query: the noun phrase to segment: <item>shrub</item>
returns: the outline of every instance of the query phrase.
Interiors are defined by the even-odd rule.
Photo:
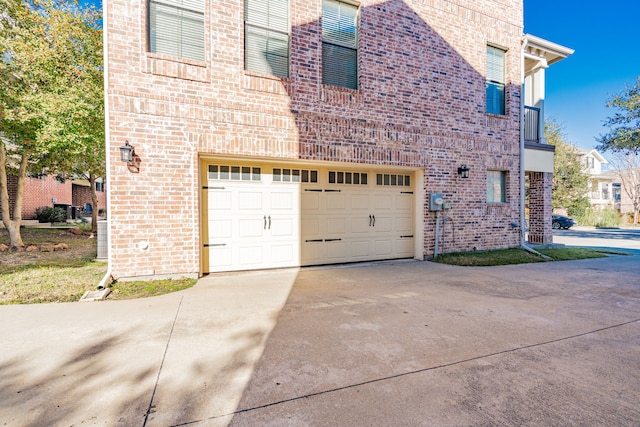
[[[620,223],[620,218],[618,212],[612,209],[608,208],[600,210],[599,209],[587,208],[581,216],[576,216],[576,219],[579,225],[602,227],[617,227]]]
[[[58,222],[62,222],[66,221],[66,213],[63,209],[56,207],[52,207],[44,206],[36,208],[36,217],[40,223],[44,223],[48,222],[51,223]]]

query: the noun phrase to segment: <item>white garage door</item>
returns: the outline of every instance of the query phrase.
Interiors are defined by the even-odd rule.
[[[413,213],[414,199],[411,175],[407,174],[321,170],[319,175],[328,178],[315,185],[309,184],[304,185],[301,197],[302,211],[301,224],[302,265],[325,264],[412,257],[414,252],[414,217]]]
[[[408,173],[397,173],[280,166],[248,165],[239,164],[207,164],[207,181],[203,187],[207,206],[203,244],[204,272],[213,272],[313,265],[414,257],[414,201],[412,175]]]
[[[209,272],[259,269],[295,266],[299,265],[299,185],[290,182],[273,185],[271,175],[261,173],[264,168],[253,166],[209,165],[207,193],[208,229],[206,235],[205,248],[208,253]]]

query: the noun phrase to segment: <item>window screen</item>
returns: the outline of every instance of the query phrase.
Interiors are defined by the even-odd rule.
[[[289,45],[288,0],[245,0],[244,18],[245,22],[245,70],[254,71],[281,77],[289,77]]]
[[[323,42],[322,47],[322,55],[323,83],[338,86],[354,89],[358,89],[358,61],[357,48],[358,44],[357,37],[357,21],[358,7],[334,0],[323,0],[322,31]]]
[[[505,51],[491,46],[487,46],[486,95],[486,113],[505,115]]]
[[[204,61],[204,0],[151,0],[149,4],[149,48],[150,52],[199,61]]]

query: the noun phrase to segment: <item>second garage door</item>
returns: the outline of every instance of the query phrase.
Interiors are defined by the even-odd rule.
[[[303,185],[301,197],[301,265],[308,265],[338,263],[412,257],[414,252],[414,217],[413,212],[414,198],[411,174],[402,173],[368,172],[341,170],[321,169],[319,173],[320,179],[318,183]]]

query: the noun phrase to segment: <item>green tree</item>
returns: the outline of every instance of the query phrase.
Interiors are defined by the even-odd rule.
[[[628,87],[623,91],[615,95],[608,100],[606,106],[617,110],[614,115],[610,117],[605,121],[604,125],[609,128],[609,132],[605,135],[601,135],[598,139],[599,144],[596,148],[601,151],[606,151],[617,152],[621,151],[640,153],[640,76],[638,76],[636,81],[635,86]]]
[[[570,216],[580,216],[590,205],[589,201],[587,197],[588,189],[589,175],[586,173],[584,164],[581,154],[575,146],[567,142],[561,126],[553,120],[547,120],[545,123],[545,137],[548,143],[555,146],[554,167],[554,173],[552,187],[552,205],[554,209],[566,209]]]
[[[94,177],[104,175],[104,103],[102,87],[102,40],[100,24],[101,14],[94,8],[80,7],[76,1],[54,0],[5,0],[0,7],[0,136],[0,205],[3,222],[9,233],[12,249],[24,246],[20,234],[21,213],[25,179],[28,173],[87,172]],[[13,213],[9,212],[8,175],[16,175],[18,184]]]

